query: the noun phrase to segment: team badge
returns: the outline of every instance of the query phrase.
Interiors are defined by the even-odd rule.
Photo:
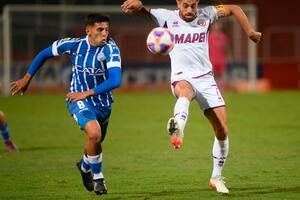
[[[97,56],[97,60],[100,61],[100,62],[105,60],[106,58],[104,54],[105,53],[99,53]]]
[[[206,19],[204,18],[200,18],[197,23],[198,25],[203,27],[206,26]]]

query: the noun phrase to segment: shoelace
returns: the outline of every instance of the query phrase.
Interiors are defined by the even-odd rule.
[[[226,182],[223,180],[227,178],[222,176],[218,176],[214,178],[219,181],[220,181],[225,184]]]

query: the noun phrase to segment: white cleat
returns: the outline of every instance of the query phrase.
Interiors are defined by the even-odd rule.
[[[225,194],[229,194],[229,190],[226,188],[225,183],[223,179],[225,178],[221,176],[215,176],[217,177],[212,177],[209,182],[209,186],[213,189],[217,191],[219,193]]]
[[[171,142],[175,149],[176,148],[181,148],[183,142],[182,141],[183,137],[183,133],[179,128],[178,123],[176,119],[172,117],[168,120],[167,129],[169,133],[169,134],[171,137]]]

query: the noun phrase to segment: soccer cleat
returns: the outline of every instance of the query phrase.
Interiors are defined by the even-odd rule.
[[[86,173],[81,170],[82,159],[80,160],[76,163],[76,165],[77,167],[80,172],[82,179],[83,184],[88,191],[93,191],[94,189],[94,185],[92,175],[90,171]]]
[[[13,141],[9,140],[7,141],[5,141],[5,145],[8,151],[13,152],[17,152],[18,150],[16,145],[15,145]]]
[[[169,134],[171,137],[171,142],[175,149],[176,148],[181,148],[183,141],[182,142],[183,137],[183,133],[179,128],[178,123],[176,119],[172,117],[173,118],[170,118],[167,125],[167,129],[169,133]]]
[[[219,193],[225,194],[229,194],[229,190],[226,188],[225,184],[224,177],[220,176],[215,176],[217,177],[212,177],[209,182],[209,186],[213,189],[217,191]]]
[[[94,192],[98,195],[107,194],[107,189],[104,179],[97,179],[95,180],[94,181]]]

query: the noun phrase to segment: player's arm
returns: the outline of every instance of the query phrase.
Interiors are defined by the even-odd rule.
[[[54,56],[52,52],[52,46],[49,46],[49,47],[41,51],[34,59],[32,63],[29,67],[26,74],[20,79],[16,81],[11,83],[11,91],[12,95],[23,94],[27,89],[33,76],[44,63],[47,59]]]
[[[249,21],[246,15],[239,5],[219,5],[217,7],[216,5],[217,13],[218,17],[222,17],[229,16],[233,15],[244,30],[248,36],[251,40],[257,43],[260,42],[261,38],[261,33],[254,30]]]
[[[121,6],[121,7],[123,11],[123,12],[128,13],[134,13],[139,15],[150,16],[150,9],[147,8],[143,6],[142,2],[139,0],[126,0]]]
[[[84,92],[76,92],[68,93],[67,96],[68,101],[78,101],[86,98],[90,96],[98,95],[105,92],[110,91],[114,89],[119,87],[121,84],[121,68],[119,67],[110,67],[108,70],[108,79],[107,79],[99,85],[91,89]]]

